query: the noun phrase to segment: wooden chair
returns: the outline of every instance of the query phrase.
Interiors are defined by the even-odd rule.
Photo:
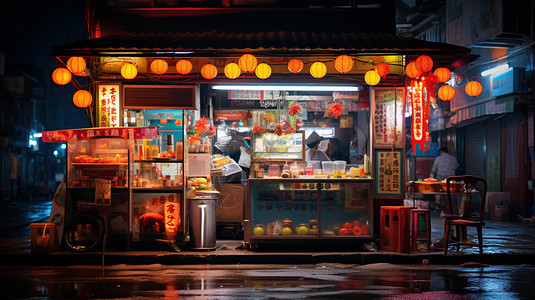
[[[470,246],[478,246],[481,254],[483,251],[483,245],[482,228],[485,224],[483,219],[483,215],[485,207],[487,184],[486,179],[466,174],[461,176],[451,176],[446,179],[448,210],[445,220],[445,229],[444,233],[445,247],[445,254],[447,254],[449,245],[457,244],[457,251],[459,251],[461,245]],[[464,187],[465,191],[459,212],[459,214],[454,214],[452,211],[452,201],[457,201],[457,199],[452,200],[451,194],[450,183],[451,181],[464,182]],[[471,211],[472,201],[472,193],[475,189],[477,184],[481,198],[479,205],[479,209],[476,211]],[[477,227],[478,244],[468,241],[466,232],[468,227]],[[455,226],[458,241],[449,241],[450,229]]]

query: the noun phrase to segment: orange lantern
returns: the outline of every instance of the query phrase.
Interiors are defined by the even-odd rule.
[[[230,63],[225,66],[224,71],[225,75],[230,79],[234,79],[240,76],[241,72],[241,70],[238,64],[234,63]]]
[[[137,75],[137,67],[131,63],[127,63],[123,65],[121,69],[121,75],[126,79],[132,79],[136,77]]]
[[[269,65],[265,63],[260,63],[256,68],[255,73],[258,78],[262,79],[266,79],[269,77],[270,77],[272,71],[270,66]]]
[[[419,72],[419,73],[423,73],[431,71],[433,66],[433,61],[429,56],[425,55],[422,55],[418,57],[416,61],[416,67]]]
[[[451,73],[449,69],[442,67],[439,68],[437,68],[433,73],[437,78],[439,83],[444,83],[451,79]]]
[[[301,72],[304,66],[303,62],[299,59],[293,59],[288,62],[288,69],[293,73],[297,73]]]
[[[71,80],[72,76],[71,72],[67,69],[65,68],[56,68],[53,72],[52,77],[53,81],[57,84],[60,85],[64,85],[68,84]]]
[[[346,55],[339,55],[335,60],[335,69],[342,73],[346,73],[350,71],[352,68],[354,63],[352,58]]]
[[[201,74],[203,78],[210,80],[216,77],[217,75],[217,69],[215,65],[208,63],[209,64],[205,64],[201,69]]]
[[[482,84],[477,81],[472,81],[468,83],[467,83],[465,87],[465,91],[467,94],[468,95],[472,97],[476,97],[480,95],[482,91]]]
[[[191,62],[188,60],[179,60],[176,64],[176,68],[177,72],[183,75],[185,75],[189,74],[192,70],[193,67]]]
[[[382,78],[389,74],[390,70],[390,65],[387,63],[380,63],[376,65],[375,64],[374,68],[380,76]]]
[[[73,102],[77,107],[81,108],[85,108],[89,106],[92,102],[92,94],[85,90],[78,90],[73,96]]]
[[[161,75],[167,72],[168,68],[168,64],[165,60],[161,59],[156,59],[152,61],[150,67],[151,70],[154,74]]]
[[[250,72],[254,71],[257,65],[257,60],[255,56],[250,54],[245,54],[241,56],[238,62],[239,65],[243,72]]]
[[[441,100],[445,101],[449,101],[452,100],[455,95],[455,91],[453,87],[449,85],[444,85],[440,87],[438,91],[438,96]]]
[[[317,78],[321,78],[325,76],[327,72],[327,68],[325,64],[321,62],[316,62],[312,64],[310,68],[310,73],[313,77]]]
[[[411,63],[407,64],[406,69],[405,71],[407,76],[411,78],[416,78],[420,76],[421,74],[416,67],[416,66],[415,62],[409,62]]]
[[[166,119],[160,119],[160,123],[163,125],[167,124],[168,120]]]
[[[371,86],[373,86],[377,85],[380,81],[380,76],[378,72],[374,70],[371,70],[366,73],[364,78],[366,83]]]
[[[80,57],[72,57],[68,59],[67,63],[67,67],[71,72],[75,74],[83,72],[86,68],[86,62],[84,58]]]

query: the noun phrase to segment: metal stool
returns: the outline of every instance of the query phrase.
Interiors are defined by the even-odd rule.
[[[431,243],[431,232],[430,213],[429,209],[412,209],[412,251],[420,251],[429,250]]]

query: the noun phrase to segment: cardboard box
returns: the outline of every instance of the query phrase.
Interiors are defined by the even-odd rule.
[[[245,196],[245,189],[244,185],[240,184],[224,184],[215,187],[220,193],[220,197],[217,204],[216,209],[216,223],[239,223],[243,222],[243,204]]]
[[[31,252],[34,253],[52,252],[58,249],[58,237],[55,223],[30,223],[31,235]]]

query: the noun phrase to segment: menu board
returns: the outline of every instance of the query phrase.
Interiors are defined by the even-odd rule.
[[[402,88],[398,88],[395,93],[393,88],[384,89],[378,88],[373,89],[373,108],[372,113],[374,146],[388,146],[403,147],[404,136],[403,134],[404,108],[403,102],[404,92]]]
[[[376,149],[374,154],[375,162],[375,192],[376,196],[390,196],[394,197],[403,196],[402,173],[402,164],[403,160],[402,155],[402,149]]]

